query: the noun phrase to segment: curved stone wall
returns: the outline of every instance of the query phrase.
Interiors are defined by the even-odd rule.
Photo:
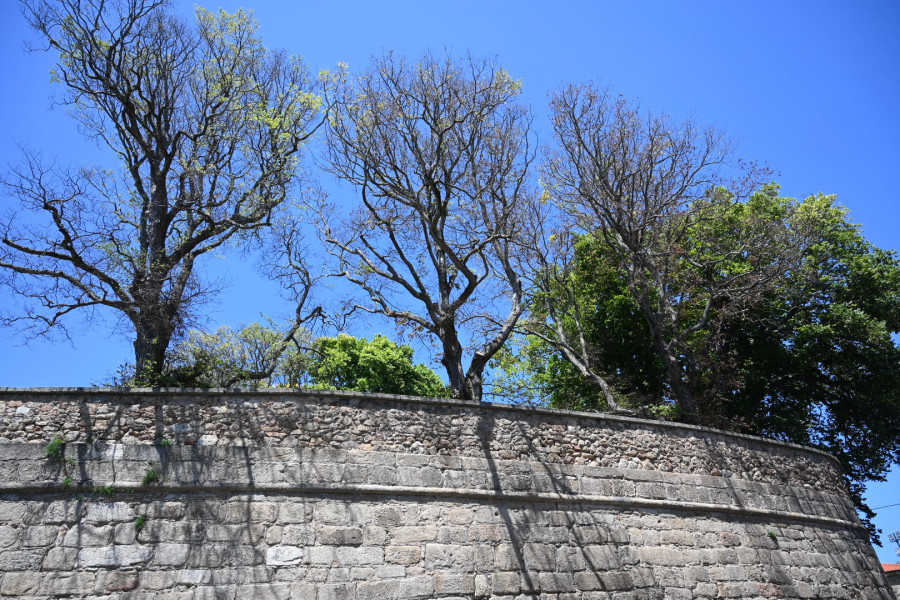
[[[575,600],[701,598],[893,598],[843,485],[835,459],[812,449],[702,428],[612,416],[438,400],[334,392],[57,389],[0,390],[0,598],[300,598],[309,600],[439,598],[479,598]],[[47,457],[47,443],[59,436],[66,441],[58,456]]]

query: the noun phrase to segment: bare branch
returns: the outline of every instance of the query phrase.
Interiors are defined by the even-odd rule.
[[[337,227],[322,222],[323,240],[340,260],[344,276],[369,295],[369,303],[358,308],[387,316],[403,324],[413,324],[438,338],[452,389],[462,397],[480,399],[484,367],[510,334],[522,311],[522,287],[510,248],[519,234],[515,216],[532,198],[528,184],[529,168],[534,156],[529,144],[531,118],[526,108],[514,103],[521,86],[493,63],[426,57],[413,66],[388,54],[353,84],[339,89],[328,133],[327,170],[358,187],[362,202],[354,218]],[[469,367],[463,370],[464,337],[480,333]],[[504,319],[494,319],[502,295],[507,308]]]

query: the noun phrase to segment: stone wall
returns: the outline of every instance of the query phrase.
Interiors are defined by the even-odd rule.
[[[309,600],[439,598],[598,600],[693,598],[893,598],[843,485],[835,459],[811,449],[702,428],[602,415],[375,395],[301,391],[221,392],[169,390],[0,390],[0,596],[22,598],[74,597],[133,598],[297,598]],[[47,443],[60,436],[67,442],[58,457],[46,457]]]

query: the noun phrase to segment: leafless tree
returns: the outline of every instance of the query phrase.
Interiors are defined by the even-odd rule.
[[[798,258],[801,244],[795,232],[763,220],[743,221],[739,237],[716,226],[727,222],[750,192],[757,188],[768,173],[735,161],[731,143],[715,130],[700,128],[692,121],[677,123],[666,117],[644,114],[635,104],[597,85],[569,86],[551,98],[556,147],[548,153],[545,172],[548,189],[569,219],[568,228],[599,238],[618,267],[625,269],[629,288],[647,320],[655,348],[664,363],[672,396],[685,413],[697,414],[694,392],[699,365],[689,340],[699,332],[708,330],[714,317],[721,318],[729,311],[747,311]],[[729,267],[739,260],[741,269]]]
[[[6,321],[33,326],[38,334],[60,325],[73,312],[103,306],[120,312],[133,327],[137,371],[149,381],[160,372],[170,340],[193,312],[196,301],[208,290],[195,271],[197,259],[239,235],[267,225],[272,212],[289,195],[298,153],[319,122],[321,99],[312,93],[315,84],[299,59],[266,50],[258,39],[256,22],[245,12],[213,14],[198,8],[196,23],[189,23],[168,12],[164,0],[24,0],[23,13],[51,50],[59,54],[54,73],[66,90],[63,102],[87,134],[112,151],[123,167],[116,171],[87,168],[64,170],[45,165],[33,154],[3,179],[3,188],[18,204],[0,223],[0,262],[2,281],[27,300],[24,312],[7,314]]]
[[[340,259],[343,275],[363,290],[369,299],[357,308],[395,319],[399,324],[438,339],[452,392],[462,398],[481,400],[484,367],[508,337],[523,310],[522,289],[515,250],[525,205],[535,199],[529,186],[529,168],[534,158],[530,137],[530,110],[515,101],[521,86],[493,62],[427,57],[412,65],[390,54],[374,62],[370,70],[340,90],[327,134],[329,170],[354,185],[360,195],[360,204],[342,227],[323,220],[323,236],[329,249]],[[468,339],[472,340],[472,355],[467,369],[463,364]]]

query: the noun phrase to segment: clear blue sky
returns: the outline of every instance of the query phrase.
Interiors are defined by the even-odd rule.
[[[838,195],[872,242],[884,248],[900,249],[900,211],[893,179],[900,170],[900,6],[895,0],[718,2],[712,1],[571,2],[436,0],[334,2],[229,0],[204,4],[205,8],[254,8],[265,45],[303,55],[314,71],[347,61],[352,69],[364,69],[370,55],[390,49],[414,58],[429,50],[494,57],[524,84],[525,94],[535,111],[537,132],[547,140],[546,95],[564,83],[600,79],[653,110],[694,118],[725,130],[740,143],[739,154],[777,169],[784,194],[801,197],[820,192]],[[62,109],[50,110],[55,87],[49,83],[49,56],[23,52],[23,40],[33,39],[14,1],[0,2],[0,48],[3,88],[0,101],[0,163],[17,163],[20,143],[69,165],[95,156],[94,144],[84,141]],[[9,330],[0,330],[0,386],[88,385],[101,380],[132,355],[127,337],[114,331],[115,319],[99,319],[85,328],[75,327],[72,343],[31,342],[26,348]],[[289,311],[272,285],[256,276],[243,259],[212,259],[204,268],[232,282],[212,314],[209,326],[234,325]],[[888,483],[870,487],[871,506],[900,503],[900,470],[894,469]],[[900,530],[900,506],[883,509],[876,522],[886,532]],[[353,201],[347,191],[322,178],[334,201]],[[883,561],[900,562],[886,543],[880,554]],[[178,1],[175,5],[187,14],[194,3]],[[0,290],[0,304],[13,301]]]

